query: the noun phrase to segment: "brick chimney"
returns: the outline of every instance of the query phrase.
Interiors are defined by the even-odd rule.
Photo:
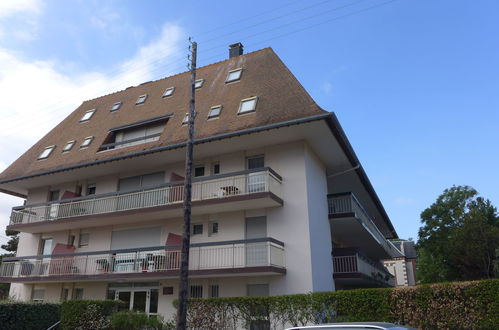
[[[230,45],[229,46],[229,58],[231,58],[239,56],[243,54],[243,46],[241,42]]]

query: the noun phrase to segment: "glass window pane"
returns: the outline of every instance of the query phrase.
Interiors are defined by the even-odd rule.
[[[257,99],[256,98],[252,98],[254,99],[245,100],[241,102],[240,109],[239,113],[243,113],[253,111],[255,110],[256,104]]]
[[[95,110],[89,110],[91,111],[87,111],[80,120],[81,121],[86,121],[90,119],[93,115],[95,112]]]
[[[145,312],[146,310],[146,304],[147,292],[145,291],[135,291],[134,294],[133,304],[133,308],[132,309],[136,311],[140,311]]]
[[[239,69],[239,70],[232,71],[228,73],[227,80],[225,81],[229,82],[237,80],[239,80],[241,76],[242,70],[243,69]]]
[[[248,161],[248,169],[253,169],[260,168],[264,167],[264,156],[256,156],[258,157],[254,157],[248,158],[247,163]]]
[[[220,115],[221,110],[221,106],[217,106],[219,107],[214,107],[210,109],[209,113],[208,118],[212,118],[217,117]]]
[[[158,309],[158,290],[156,289],[151,289],[150,292],[150,300],[149,313],[157,313]]]
[[[164,91],[163,96],[164,97],[170,96],[172,95],[174,91],[174,87],[170,87],[172,88],[168,88]]]
[[[51,153],[55,147],[49,147],[43,150],[45,151],[42,152],[38,158],[39,159],[43,159],[48,157]]]
[[[119,307],[119,310],[124,310],[124,309],[128,310],[130,307],[129,308],[131,297],[131,292],[127,291],[125,292],[119,292],[118,295],[118,300],[125,302],[124,306],[123,307]]]

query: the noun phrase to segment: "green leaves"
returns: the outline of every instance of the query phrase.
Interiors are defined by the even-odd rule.
[[[15,302],[13,301],[0,302],[0,328],[4,330],[42,330],[46,329],[57,322],[59,319],[59,313],[60,305],[52,303]]]
[[[499,247],[499,219],[496,208],[492,205],[490,201],[478,196],[478,191],[468,186],[453,186],[442,193],[432,205],[421,213],[422,226],[419,231],[418,250],[418,277],[421,283],[432,283],[445,281],[468,280],[473,280],[497,277],[497,272],[494,267],[497,257],[495,252]]]

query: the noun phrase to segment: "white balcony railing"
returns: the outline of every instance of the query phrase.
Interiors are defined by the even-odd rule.
[[[152,188],[129,192],[98,195],[35,205],[30,205],[13,208],[10,219],[10,225],[24,224],[90,215],[102,214],[136,209],[178,204],[182,204],[184,192],[183,182],[175,182]],[[192,185],[192,201],[227,198],[237,196],[248,195],[266,192],[270,192],[280,197],[281,178],[270,168],[259,169],[219,175],[206,178],[196,178]]]
[[[175,271],[180,268],[180,247],[156,247],[131,250],[120,250],[33,257],[5,258],[0,267],[0,278],[49,278],[53,276],[69,276],[119,274],[129,274],[149,272],[158,272]],[[284,247],[282,243],[270,238],[225,242],[193,245],[190,249],[190,259],[189,270],[229,269],[251,267],[271,266],[281,268],[285,268],[284,257]]]
[[[378,264],[361,254],[357,253],[353,253],[348,255],[333,256],[333,261],[334,273],[339,274],[359,273],[369,277],[376,281],[384,283],[389,286],[394,286],[395,282],[394,278],[384,266]]]
[[[345,194],[328,195],[328,210],[330,215],[340,214],[353,213],[357,219],[361,222],[362,225],[371,235],[385,250],[390,256],[399,256],[400,252],[396,249],[390,241],[386,239],[372,219],[353,193],[343,193]]]

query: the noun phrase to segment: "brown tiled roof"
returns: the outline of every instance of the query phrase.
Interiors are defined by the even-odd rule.
[[[0,174],[0,180],[4,180],[113,157],[185,141],[188,129],[180,124],[188,109],[190,93],[190,73],[186,72],[166,78],[134,87],[84,102],[58,125]],[[273,51],[270,47],[258,51],[199,68],[197,72],[197,79],[205,79],[203,87],[196,92],[196,108],[195,131],[196,138],[201,138],[325,113],[314,101]],[[111,128],[132,123],[167,114],[174,114],[169,119],[159,141],[97,153],[98,149],[103,143]],[[236,114],[241,100],[253,96],[259,96],[256,112],[243,115]],[[240,81],[225,84],[228,71],[242,67],[243,71]],[[224,105],[219,120],[207,120],[209,108],[216,105]],[[48,158],[43,160],[37,159],[43,150],[52,144],[57,147]],[[88,136],[96,137],[88,149],[79,150],[79,145]],[[69,140],[76,140],[76,144],[70,152],[62,154],[62,149]],[[79,122],[85,112],[91,109],[97,110],[89,121]],[[166,98],[162,97],[165,88],[175,86],[174,94]],[[146,102],[141,105],[135,105],[137,98],[144,94],[148,95]],[[124,102],[118,111],[109,112],[115,102]]]

